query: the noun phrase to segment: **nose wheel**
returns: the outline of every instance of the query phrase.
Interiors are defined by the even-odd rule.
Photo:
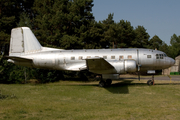
[[[153,81],[152,80],[148,80],[147,83],[149,86],[153,85]]]
[[[154,85],[154,75],[152,75],[152,80],[148,80],[147,83],[149,86]]]

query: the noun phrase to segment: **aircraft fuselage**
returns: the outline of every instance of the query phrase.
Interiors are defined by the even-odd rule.
[[[116,67],[116,66],[113,64],[122,62],[127,60],[132,61],[134,61],[136,65],[136,72],[138,69],[138,64],[140,67],[140,71],[151,70],[156,70],[163,69],[169,67],[173,64],[174,64],[174,60],[166,55],[165,53],[157,50],[138,48],[124,48],[120,49],[93,49],[73,50],[56,50],[33,53],[34,54],[29,54],[21,56],[23,58],[29,58],[33,59],[33,63],[25,63],[26,65],[31,66],[37,68],[43,68],[59,70],[82,71],[80,70],[86,68],[86,59],[97,58],[103,58],[108,62]],[[118,72],[114,71],[111,71],[115,74]],[[17,63],[21,65],[22,64],[20,63],[25,64],[22,62]],[[123,73],[127,73],[125,72],[120,72]],[[100,73],[101,75],[101,72],[97,72]]]

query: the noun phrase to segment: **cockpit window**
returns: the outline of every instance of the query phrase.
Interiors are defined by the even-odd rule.
[[[167,57],[166,53],[165,55],[164,53],[164,57]]]
[[[156,59],[164,59],[162,58],[166,55],[162,54],[156,54]]]

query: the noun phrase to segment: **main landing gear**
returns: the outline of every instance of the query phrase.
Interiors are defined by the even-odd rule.
[[[102,87],[110,86],[112,82],[112,80],[110,79],[105,80],[107,81],[102,80],[99,82],[99,86]]]
[[[152,80],[148,80],[147,83],[149,86],[154,85],[154,75],[152,75]]]

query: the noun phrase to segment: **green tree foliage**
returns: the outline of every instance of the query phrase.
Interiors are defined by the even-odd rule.
[[[36,13],[35,24],[36,34],[43,45],[48,46],[62,48],[68,49],[73,48],[82,48],[83,46],[84,41],[83,40],[85,39],[82,33],[84,33],[88,28],[90,24],[91,20],[95,19],[94,18],[91,12],[93,4],[92,5],[93,0],[75,0],[71,1],[67,0],[60,0],[62,1],[57,0],[53,1],[47,0],[35,0],[33,9]]]
[[[0,55],[0,77],[1,75],[0,79],[0,83],[9,83],[7,84],[12,83],[23,83],[25,79],[24,72],[24,67],[13,65],[12,63],[8,63],[7,60],[3,59],[2,55],[1,57]]]
[[[83,47],[85,49],[93,49],[102,48],[106,48],[104,47],[108,44],[106,43],[102,40],[103,36],[103,31],[102,24],[100,23],[95,22],[97,21],[92,21],[89,26],[89,29],[84,32],[81,33],[81,38],[83,42],[84,40]]]
[[[109,14],[107,19],[102,21],[103,30],[104,32],[103,31],[103,36],[102,41],[103,41],[108,44],[106,45],[112,48],[114,43],[115,48],[119,48],[132,47],[131,42],[132,44],[132,42],[135,38],[135,33],[133,27],[129,21],[120,20],[119,22],[115,23],[113,19],[113,14]]]
[[[29,19],[29,15],[27,13],[23,12],[20,16],[20,20],[17,26],[20,27],[30,27],[28,28],[32,29],[32,25],[33,27],[30,17]]]
[[[99,24],[102,24],[103,33],[103,37],[101,41],[105,43],[104,47],[106,47],[107,46],[111,48],[115,46],[112,45],[115,43],[117,43],[117,39],[116,28],[115,21],[114,23],[113,16],[115,14],[109,14],[107,19],[102,21],[103,22]]]
[[[14,23],[17,21],[18,17],[16,17],[18,13],[19,9],[16,9],[20,6],[16,5],[15,4],[15,0],[13,2],[9,0],[0,0],[0,37],[1,35],[0,40],[0,49],[2,49],[2,45],[3,46],[7,43],[9,43],[11,28],[12,28],[17,25]]]
[[[172,57],[172,56],[169,50],[170,49],[170,45],[169,47],[165,42],[162,42],[162,44],[159,49],[159,50],[164,52],[168,55],[166,56]]]
[[[149,40],[150,36],[149,35],[146,31],[146,30],[143,26],[140,26],[136,27],[134,31],[135,31],[135,36],[136,36],[134,40],[133,40],[131,44],[132,44],[133,47],[143,48],[147,48],[149,44]]]
[[[175,58],[176,57],[179,55],[180,55],[180,46],[179,48],[180,44],[180,36],[178,36],[175,34],[174,33],[172,37],[171,35],[171,42],[170,40],[171,46],[169,48],[170,53],[171,57]]]
[[[17,27],[17,23],[19,22],[21,13],[24,11],[25,12],[30,12],[30,8],[32,7],[33,1],[19,0],[0,0],[0,38],[0,50],[2,54],[2,48],[5,49],[5,55],[9,54],[8,53],[8,46],[6,45],[9,45],[11,29]],[[0,83],[22,83],[22,82],[24,79],[24,68],[19,66],[16,66],[12,64],[7,62],[7,60],[3,59],[1,55],[0,60],[0,75],[1,75],[0,79]]]
[[[31,75],[30,73],[32,79],[33,78],[38,79],[39,83],[43,83],[52,82],[59,81],[61,78],[61,81],[64,77],[61,71],[55,70],[40,69],[31,69]]]
[[[0,51],[2,48],[2,46],[6,45],[4,44],[9,44],[11,29],[15,27],[18,22],[20,18],[19,17],[23,10],[24,11],[30,11],[31,5],[33,4],[33,0],[32,1],[22,0],[0,0],[0,37],[1,35],[0,40]]]
[[[118,22],[117,24],[118,28],[117,33],[118,31],[118,39],[117,43],[118,41],[117,46],[119,48],[132,47],[131,42],[132,44],[132,42],[135,38],[135,33],[133,27],[129,21],[120,20],[119,24]]]
[[[149,43],[149,48],[154,49],[158,49],[158,51],[161,46],[163,42],[157,35],[156,35],[152,37],[149,42],[150,44]]]
[[[89,29],[94,18],[91,12],[93,4],[92,5],[93,0],[75,0],[71,1],[67,0],[60,0],[62,1],[56,0],[53,1],[49,0],[35,0],[34,4],[33,9],[36,15],[34,19],[34,25],[35,33],[38,39],[43,46],[53,47],[67,49],[87,48],[87,46],[83,46],[91,43],[91,39],[89,39],[88,32]],[[36,69],[35,71],[41,75],[36,75],[35,77],[42,80],[41,82],[48,82],[58,80],[59,77],[55,77],[57,73],[57,71],[50,71],[46,70]],[[62,72],[57,74],[59,74],[59,76],[62,76]]]

